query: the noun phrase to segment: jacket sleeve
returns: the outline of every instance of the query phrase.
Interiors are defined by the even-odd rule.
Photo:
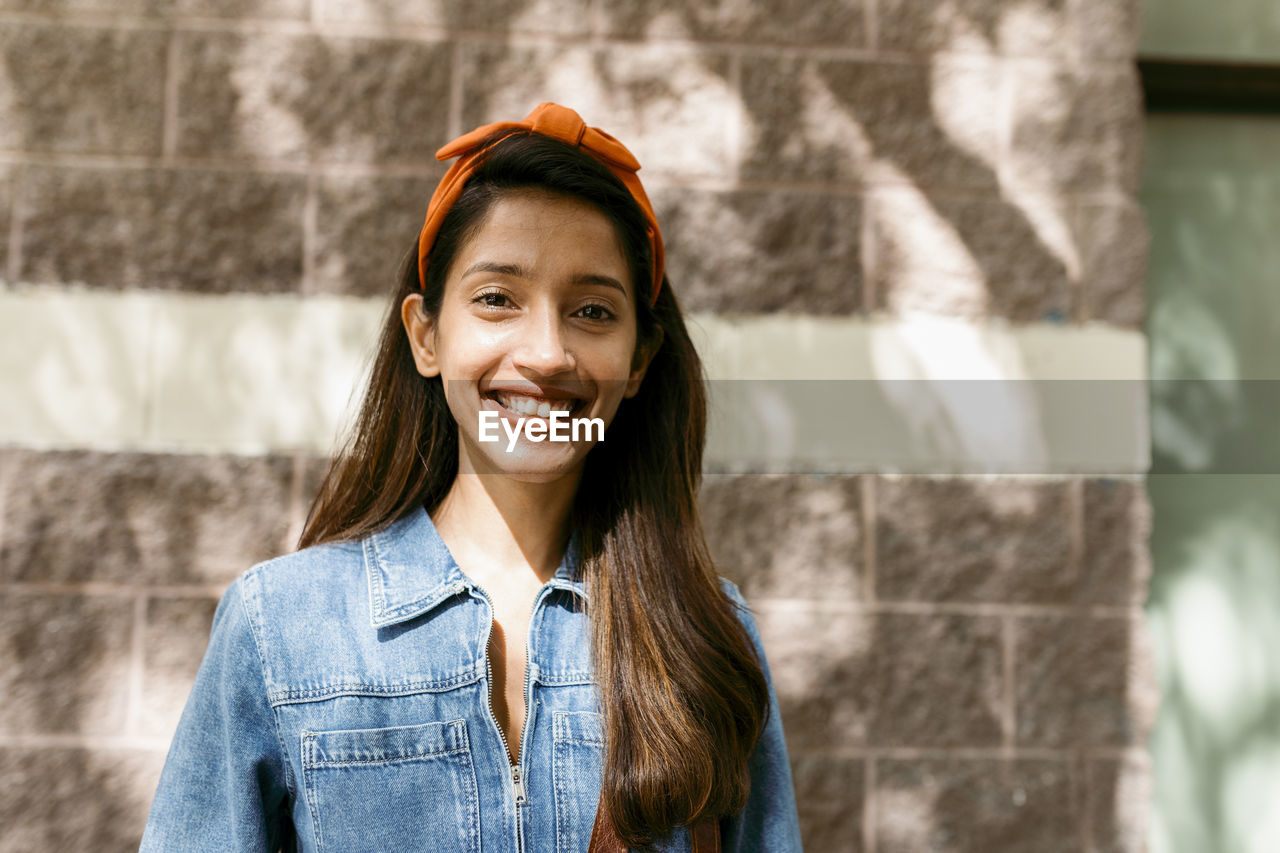
[[[751,785],[746,805],[741,813],[721,820],[722,850],[726,853],[756,853],[763,850],[772,853],[799,853],[802,849],[796,800],[786,744],[776,694],[759,632],[753,616],[736,585],[727,579],[721,578],[722,587],[737,607],[738,614],[749,634],[758,654],[768,686],[769,710],[766,726],[749,761]]]
[[[266,686],[259,649],[248,615],[244,576],[227,589],[216,610],[209,643],[166,759],[141,844],[141,851],[273,851],[292,848],[292,825],[290,820],[291,784]]]

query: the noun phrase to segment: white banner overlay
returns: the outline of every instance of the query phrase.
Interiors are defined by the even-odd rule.
[[[711,381],[712,421],[706,460],[709,468],[790,471],[894,470],[945,473],[994,471],[1142,473],[1149,465],[1146,401],[1132,390],[1146,378],[1146,342],[1141,333],[1102,326],[1024,325],[923,316],[825,318],[791,315],[747,317],[695,314],[687,320]],[[385,305],[383,299],[237,294],[202,295],[156,291],[109,292],[61,287],[0,287],[0,443],[34,448],[241,454],[300,451],[329,454],[357,402]]]

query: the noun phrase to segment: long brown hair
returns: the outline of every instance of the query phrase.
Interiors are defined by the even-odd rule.
[[[407,256],[387,313],[362,407],[345,445],[332,462],[308,516],[299,546],[354,540],[381,529],[420,506],[431,512],[445,496],[458,472],[458,435],[439,377],[424,379],[416,370],[399,311],[405,296],[422,291],[424,314],[437,315],[451,260],[503,194],[531,186],[589,202],[614,222],[632,274],[639,344],[661,340],[637,395],[622,402],[607,437],[589,451],[569,521],[579,534],[582,576],[590,601],[591,651],[605,733],[606,751],[601,799],[622,842],[644,847],[677,826],[733,814],[745,806],[750,784],[748,761],[769,714],[767,686],[754,647],[721,587],[703,535],[697,502],[706,427],[706,401],[702,364],[690,340],[674,292],[665,280],[653,307],[642,284],[652,280],[648,242],[640,209],[622,183],[589,155],[537,134],[516,134],[494,145],[441,226],[421,289],[414,248]]]

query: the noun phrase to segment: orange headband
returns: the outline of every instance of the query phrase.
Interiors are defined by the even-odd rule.
[[[650,303],[655,304],[664,274],[664,250],[662,238],[652,206],[637,175],[640,164],[624,145],[600,129],[587,126],[575,111],[550,102],[543,102],[521,122],[497,122],[480,127],[446,144],[435,155],[441,161],[457,157],[437,186],[429,203],[425,222],[419,237],[418,262],[420,281],[425,288],[427,259],[443,220],[461,193],[467,181],[481,163],[488,147],[481,144],[496,134],[508,135],[521,132],[536,133],[552,138],[584,151],[603,164],[625,185],[640,207],[645,218],[653,256],[653,289]]]

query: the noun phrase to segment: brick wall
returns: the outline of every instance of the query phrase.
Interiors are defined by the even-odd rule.
[[[711,477],[704,495],[718,560],[735,571],[747,599],[757,603],[778,689],[803,813],[806,849],[877,851],[1087,851],[1143,849],[1147,764],[1143,750],[1153,706],[1139,609],[1146,595],[1148,510],[1140,484],[1112,479],[882,477],[861,476]]]
[[[634,149],[668,237],[671,278],[686,310],[717,314],[808,315],[851,322],[928,312],[983,324],[1140,330],[1146,233],[1134,199],[1141,153],[1141,106],[1133,64],[1136,0],[896,0],[602,3],[598,0],[412,3],[407,0],[122,0],[0,1],[0,271],[7,291],[231,293],[383,298],[442,168],[432,157],[441,142],[483,121],[520,117],[544,98],[571,105]],[[897,476],[864,473],[745,475],[711,471],[702,496],[709,537],[720,565],[756,606],[783,705],[807,849],[815,851],[1133,851],[1143,849],[1149,769],[1144,747],[1155,701],[1141,612],[1147,589],[1147,502],[1140,475]],[[16,440],[1,434],[0,470],[0,850],[135,847],[169,738],[202,654],[216,597],[249,564],[291,549],[323,465],[319,454],[267,438],[251,454],[216,446]],[[56,425],[66,396],[91,400],[90,412],[155,421],[140,375],[110,366],[125,340],[77,361],[79,318],[68,310],[41,318],[37,336],[58,341],[66,355],[5,363],[0,399],[37,407]],[[218,384],[217,359],[181,362],[188,383]]]

